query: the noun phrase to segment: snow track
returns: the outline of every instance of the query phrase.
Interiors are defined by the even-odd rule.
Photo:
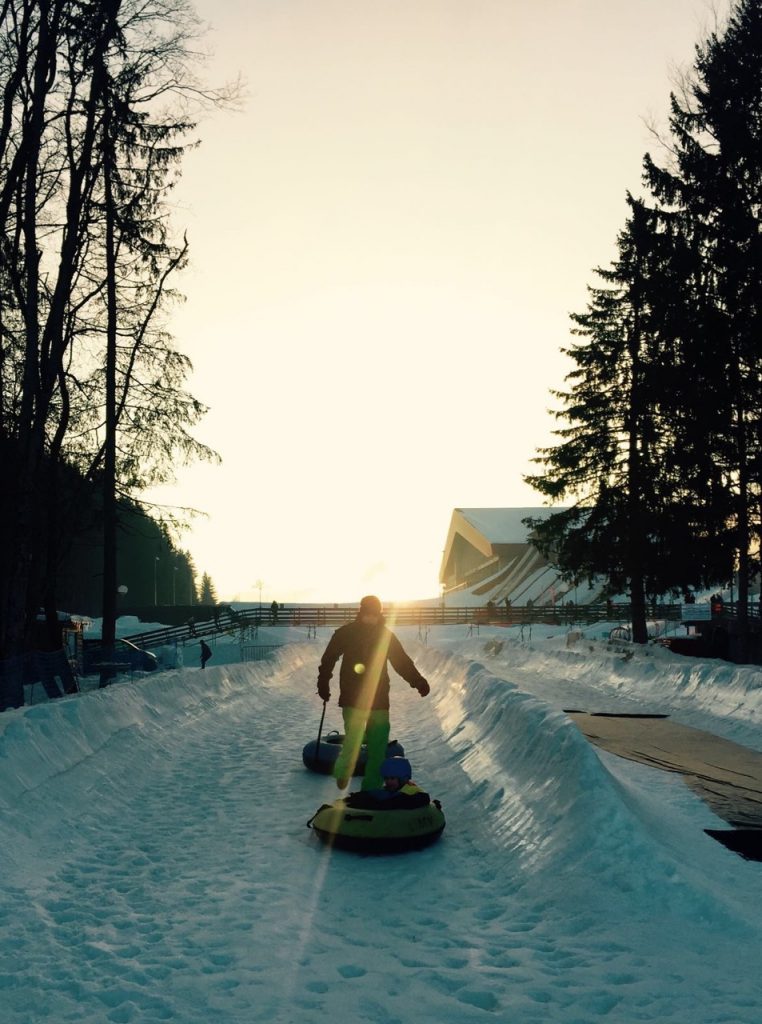
[[[395,857],[367,858],[324,848],[304,825],[319,804],[337,795],[333,780],[304,771],[300,749],[317,732],[320,704],[314,692],[318,645],[290,644],[273,663],[177,672],[0,717],[0,842],[5,866],[0,911],[0,1002],[3,1024],[136,1022],[320,1024],[328,1019],[384,1024],[501,1020],[587,1024],[595,1021],[758,1024],[762,1008],[758,980],[760,866],[745,862],[702,835],[717,819],[674,777],[595,752],[554,702],[526,685],[543,658],[522,647],[490,661],[482,643],[458,651],[418,647],[404,639],[433,686],[425,701],[396,678],[392,683],[393,731],[414,764],[416,780],[442,801],[448,824],[441,842],[428,849]],[[569,656],[545,657],[541,688],[560,693],[570,682],[559,671]],[[588,667],[587,680],[574,684],[576,697],[617,690]],[[331,703],[324,728],[340,727],[339,710]]]

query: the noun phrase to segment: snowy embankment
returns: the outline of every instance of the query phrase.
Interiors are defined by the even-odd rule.
[[[762,866],[743,861],[702,834],[718,820],[676,777],[594,751],[561,709],[568,707],[662,710],[759,741],[759,672],[691,661],[657,651],[632,656],[597,642],[536,637],[533,647],[512,642],[505,630],[470,638],[431,630],[425,647],[402,629],[400,635],[433,685],[426,701],[395,679],[393,686],[393,730],[413,762],[417,781],[441,799],[448,823],[442,841],[425,851],[393,858],[361,858],[323,848],[304,824],[320,803],[336,796],[332,780],[303,770],[300,748],[317,733],[320,708],[313,682],[323,640],[288,644],[272,662],[172,672],[0,716],[0,838],[6,883],[0,901],[0,997],[4,1022],[139,1022],[317,1024],[328,1018],[383,1024],[496,1020],[590,1024],[595,1020],[756,1024],[762,1015],[756,956],[762,931],[755,919],[762,891]],[[324,729],[339,728],[340,718],[332,701]]]

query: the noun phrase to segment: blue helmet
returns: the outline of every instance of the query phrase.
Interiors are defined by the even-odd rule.
[[[387,758],[381,765],[380,772],[382,778],[397,778],[403,780],[409,780],[412,775],[412,769],[409,761],[403,757],[396,756],[396,757]]]

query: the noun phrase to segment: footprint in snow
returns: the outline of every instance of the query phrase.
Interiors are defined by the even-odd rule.
[[[367,973],[365,968],[355,965],[348,964],[348,965],[339,966],[338,971],[344,978],[349,978],[362,977]]]

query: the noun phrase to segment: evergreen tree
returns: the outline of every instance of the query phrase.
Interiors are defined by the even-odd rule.
[[[655,196],[679,221],[684,234],[701,256],[701,273],[695,277],[697,319],[678,355],[690,384],[681,391],[685,407],[699,413],[705,429],[703,458],[692,439],[695,433],[685,416],[677,441],[693,452],[711,482],[709,490],[731,530],[737,559],[739,630],[746,633],[750,577],[759,565],[760,505],[762,498],[762,449],[759,426],[762,409],[762,298],[760,291],[762,272],[762,7],[757,0],[738,0],[721,35],[715,32],[697,52],[694,77],[683,97],[672,96],[670,121],[673,159],[666,168],[646,157],[646,180]]]
[[[199,599],[199,603],[203,605],[217,605],[218,599],[215,587],[209,574],[205,572],[202,577]]]
[[[634,639],[645,640],[643,597],[729,579],[737,557],[740,613],[745,614],[749,575],[756,566],[751,551],[759,542],[762,495],[762,452],[759,425],[762,408],[762,366],[758,340],[762,321],[759,281],[762,277],[762,9],[757,1],[740,0],[724,32],[697,50],[694,80],[683,98],[672,97],[671,134],[673,165],[662,169],[646,156],[645,181],[652,193],[651,208],[630,198],[630,217],[619,241],[619,256],[610,271],[600,273],[606,288],[594,289],[587,313],[572,318],[586,342],[567,351],[576,364],[570,392],[558,394],[568,426],[557,432],[563,442],[538,453],[546,472],[526,479],[551,499],[574,495],[578,501],[570,510],[535,525],[540,547],[555,556],[568,575],[605,575],[612,591],[631,590]]]
[[[104,619],[114,620],[116,498],[135,497],[141,488],[170,478],[177,460],[215,455],[189,434],[205,408],[182,388],[190,362],[173,348],[160,317],[169,275],[184,261],[187,243],[171,244],[166,229],[166,199],[184,136],[193,126],[177,103],[225,99],[202,89],[189,70],[197,55],[194,39],[198,22],[186,0],[113,0],[72,4],[62,0],[8,0],[0,11],[0,351],[0,430],[8,486],[0,494],[0,652],[11,653],[24,647],[24,632],[42,600],[54,618],[62,463],[71,462],[106,488],[102,510],[111,540],[105,546]]]
[[[665,340],[662,328],[671,315],[672,293],[662,287],[675,241],[656,212],[628,195],[630,216],[618,240],[618,257],[611,268],[597,270],[603,284],[592,289],[587,312],[573,315],[573,334],[585,340],[565,350],[577,366],[568,376],[570,391],[554,393],[564,407],[555,415],[568,423],[555,432],[562,439],[558,445],[541,450],[535,461],[543,465],[545,473],[526,477],[528,483],[552,500],[575,497],[574,506],[543,521],[531,522],[538,547],[557,562],[567,576],[575,580],[604,576],[610,593],[629,591],[633,618],[633,636],[636,642],[646,642],[646,595],[655,593],[656,577],[664,575],[664,565],[655,555],[654,540],[663,513],[664,495],[659,481],[664,442],[658,431],[658,414]]]

